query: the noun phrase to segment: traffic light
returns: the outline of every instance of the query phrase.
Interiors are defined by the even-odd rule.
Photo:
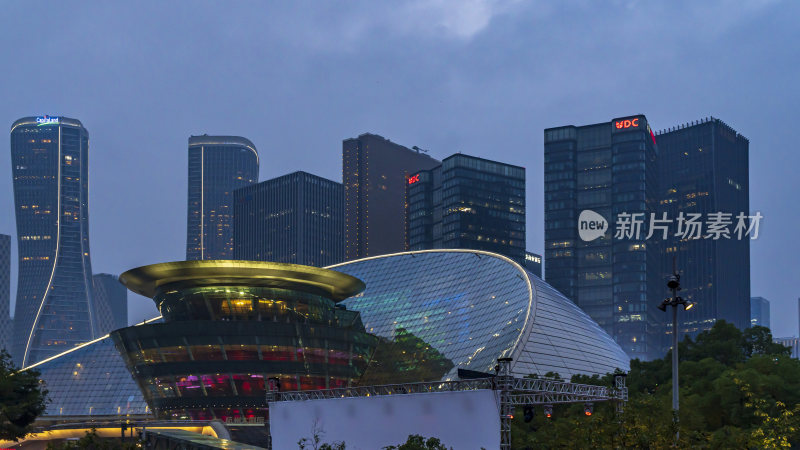
[[[531,422],[533,420],[535,413],[533,406],[529,405],[524,405],[523,410],[524,422],[527,423]]]
[[[551,418],[553,413],[553,405],[551,404],[545,404],[543,408],[545,417],[547,418]]]
[[[584,406],[584,414],[587,416],[591,416],[593,413],[593,403],[589,402],[586,402]]]

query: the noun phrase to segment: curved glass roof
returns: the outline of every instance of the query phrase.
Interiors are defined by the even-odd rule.
[[[543,281],[506,257],[486,252],[467,250],[433,250],[380,256],[340,264],[330,267],[363,280],[368,285],[364,292],[343,302],[348,309],[359,311],[368,332],[393,340],[398,332],[411,334],[431,346],[455,365],[444,378],[454,378],[459,368],[485,372],[491,372],[498,357],[513,357],[512,372],[520,376],[555,372],[568,379],[574,374],[606,374],[618,368],[628,371],[629,359],[621,348],[587,315],[573,303]]]
[[[145,415],[150,413],[139,387],[132,378],[111,338],[107,335],[98,339],[44,361],[34,367],[41,372],[40,378],[45,382],[48,393],[49,402],[43,418],[48,419],[82,416],[112,416]]]

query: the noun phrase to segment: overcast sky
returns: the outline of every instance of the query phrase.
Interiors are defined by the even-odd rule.
[[[0,125],[28,115],[63,115],[81,120],[90,133],[90,235],[93,272],[119,273],[139,265],[185,259],[187,137],[203,133],[241,135],[253,140],[261,156],[261,181],[299,169],[341,181],[341,141],[368,131],[408,146],[418,145],[439,159],[458,151],[527,167],[527,248],[533,252],[543,251],[543,128],[594,123],[643,112],[655,130],[714,115],[750,139],[750,205],[764,215],[760,236],[751,246],[752,295],[770,299],[774,334],[797,335],[800,268],[800,175],[796,131],[800,98],[800,1],[510,1],[439,0],[400,2],[55,2],[4,2],[0,25]],[[8,137],[0,146],[0,232],[16,236]],[[131,321],[138,321],[156,314],[151,301],[131,294]],[[12,268],[12,302],[15,295],[16,263]]]

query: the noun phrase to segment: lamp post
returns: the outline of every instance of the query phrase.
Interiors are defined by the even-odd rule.
[[[667,282],[667,286],[672,292],[671,298],[666,299],[657,307],[665,313],[667,306],[672,306],[672,376],[673,398],[672,400],[674,419],[677,425],[678,420],[679,406],[679,388],[678,365],[678,330],[677,315],[678,305],[682,305],[685,311],[691,309],[695,304],[685,300],[676,294],[680,289],[680,277],[675,268],[675,262],[673,259],[673,273]],[[676,431],[676,440],[679,436],[679,432]]]

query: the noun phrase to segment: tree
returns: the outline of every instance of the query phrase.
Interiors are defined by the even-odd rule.
[[[791,352],[789,348],[781,344],[773,342],[772,335],[769,328],[761,326],[754,326],[745,330],[743,333],[745,352],[748,357],[759,354],[768,355],[780,355],[789,356]]]
[[[345,442],[323,443],[322,441],[322,437],[325,433],[323,427],[319,424],[319,420],[315,420],[312,426],[312,438],[301,438],[297,443],[300,450],[346,450]]]
[[[680,448],[783,448],[800,446],[800,361],[789,357],[786,347],[773,343],[771,334],[767,328],[755,327],[741,331],[729,323],[719,321],[709,330],[700,333],[694,340],[687,337],[679,344],[680,368],[680,422],[674,424],[671,407],[671,352],[664,358],[651,361],[632,360],[627,379],[629,398],[622,414],[617,414],[610,403],[595,403],[594,415],[588,417],[583,414],[582,405],[556,405],[552,419],[537,413],[530,423],[523,423],[520,411],[512,422],[512,444],[514,449],[543,448],[664,448],[676,445]],[[601,376],[575,375],[571,381],[577,383],[612,386],[613,375]],[[675,442],[675,431],[680,431],[680,441]]]
[[[431,437],[426,440],[425,438],[419,435],[409,435],[406,442],[397,446],[388,446],[383,448],[383,450],[452,450],[443,445],[438,438]]]
[[[17,441],[32,432],[32,425],[36,418],[45,411],[47,402],[46,396],[47,392],[39,380],[40,373],[35,370],[20,371],[13,365],[10,355],[4,350],[0,350],[0,439]]]

